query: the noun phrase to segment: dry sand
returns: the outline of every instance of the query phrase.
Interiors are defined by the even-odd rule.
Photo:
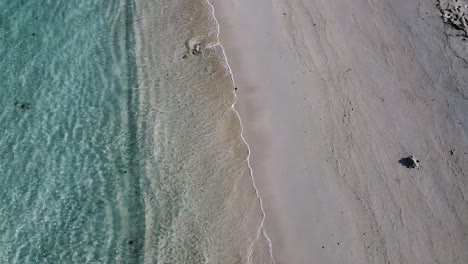
[[[452,29],[442,18],[434,1],[398,0],[356,0],[352,1],[286,0],[237,0],[227,1],[213,0],[221,27],[221,43],[225,48],[237,87],[238,102],[236,106],[241,115],[246,140],[251,145],[251,162],[255,178],[266,211],[266,230],[273,242],[273,252],[277,262],[290,264],[303,263],[468,263],[468,100],[468,81],[466,32]],[[422,161],[420,169],[409,169],[398,161],[411,155]]]

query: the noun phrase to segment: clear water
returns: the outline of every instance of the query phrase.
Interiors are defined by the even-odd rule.
[[[233,85],[219,46],[205,48],[216,43],[216,28],[210,9],[204,0],[111,0],[107,1],[29,0],[0,0],[0,263],[271,263],[268,246],[260,231],[262,215],[246,162],[248,150],[241,137],[241,129],[238,117],[231,107],[234,102]],[[202,54],[194,55],[189,50],[192,43],[200,43],[205,49]]]
[[[135,115],[131,106],[134,100],[135,72],[133,52],[131,6],[122,1],[70,1],[0,0],[0,9],[0,107],[0,263],[111,263],[121,261],[128,263],[138,262],[141,256],[144,233],[144,211],[139,183],[141,175],[136,126],[132,120]]]

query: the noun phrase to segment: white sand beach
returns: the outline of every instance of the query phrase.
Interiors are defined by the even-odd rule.
[[[251,149],[250,163],[266,214],[266,231],[273,243],[273,253],[277,263],[293,264],[324,263],[468,263],[468,63],[468,44],[465,31],[450,24],[450,18],[443,19],[435,1],[398,0],[389,2],[384,0],[329,1],[307,0],[238,0],[226,1],[214,0],[215,14],[220,24],[220,37],[233,73],[237,89],[238,102],[235,107],[239,111],[244,129],[244,136]],[[408,168],[398,161],[412,155],[422,162],[419,169]],[[441,1],[444,9],[449,1]]]

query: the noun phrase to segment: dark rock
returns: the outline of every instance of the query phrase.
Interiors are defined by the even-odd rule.
[[[195,44],[192,50],[192,54],[195,55],[197,55],[201,53],[202,52],[202,48],[201,44]]]
[[[31,103],[26,102],[22,102],[16,101],[15,100],[14,105],[17,107],[23,110],[27,110],[31,109]]]
[[[413,155],[408,157],[400,159],[399,162],[399,163],[408,168],[415,168],[419,169],[420,165],[420,160],[417,160]]]

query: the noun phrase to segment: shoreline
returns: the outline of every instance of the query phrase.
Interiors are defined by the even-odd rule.
[[[262,218],[258,232],[259,232],[256,241],[258,241],[261,234],[266,241],[268,245],[268,249],[271,257],[272,263],[276,263],[273,256],[273,249],[272,242],[270,238],[267,234],[265,230],[264,223],[266,216],[263,206],[263,202],[256,185],[255,180],[253,174],[253,170],[250,164],[250,160],[251,150],[250,146],[244,137],[244,128],[242,124],[242,120],[239,113],[236,109],[235,106],[238,101],[238,98],[235,90],[233,90],[234,98],[234,102],[231,107],[236,114],[241,128],[241,132],[240,136],[243,142],[246,146],[248,150],[248,154],[246,159],[249,172],[252,182],[252,185],[255,190],[256,196],[258,200],[262,215]],[[213,46],[212,44],[207,48],[211,48],[217,45],[219,45],[222,51],[226,66],[228,68],[232,83],[233,87],[237,87],[234,79],[234,75],[229,64],[228,58],[224,48],[220,41],[220,25],[216,17],[216,11],[214,5],[209,1],[211,0],[206,0],[206,2],[210,7],[212,11],[211,15],[213,18],[217,26],[217,30],[216,35],[217,43]],[[252,253],[248,254],[251,255]]]
[[[272,240],[274,259],[279,263],[413,263],[456,263],[457,259],[467,259],[462,250],[468,241],[463,235],[453,235],[468,225],[466,218],[467,206],[463,199],[468,187],[463,177],[467,172],[466,157],[467,150],[466,127],[467,119],[462,114],[468,107],[459,94],[464,95],[463,62],[460,58],[466,56],[455,36],[444,39],[446,27],[433,5],[418,5],[417,1],[390,3],[380,0],[371,4],[361,1],[353,3],[318,3],[314,0],[273,2],[262,0],[253,3],[243,0],[225,2],[217,0],[214,4],[221,29],[219,36],[238,86],[236,106],[245,129],[245,139],[251,146],[251,164],[259,194],[263,200],[266,231]],[[414,153],[425,164],[417,171],[403,167],[399,160]],[[457,208],[449,212],[446,208]]]
[[[362,255],[357,244],[352,241],[358,231],[351,227],[353,221],[349,214],[342,215],[342,208],[350,208],[345,198],[339,192],[330,169],[321,162],[327,149],[320,138],[322,128],[313,120],[303,121],[304,97],[312,110],[322,116],[319,99],[324,96],[314,90],[312,95],[308,95],[307,84],[314,81],[298,67],[295,56],[287,52],[279,22],[267,11],[274,12],[274,7],[267,1],[257,2],[252,9],[246,10],[247,5],[238,8],[239,15],[243,16],[244,22],[248,16],[256,26],[264,31],[262,35],[257,32],[245,32],[247,27],[239,22],[239,31],[230,30],[236,26],[231,24],[236,18],[235,9],[227,3],[214,4],[221,16],[221,24],[226,30],[221,29],[221,42],[225,48],[235,74],[238,87],[240,114],[245,125],[247,140],[253,144],[251,163],[255,172],[254,176],[261,195],[265,202],[266,220],[265,228],[272,240],[274,257],[277,263],[307,263],[311,260],[339,262],[353,257],[344,252],[340,253],[334,252],[333,244],[341,243],[333,240],[334,233],[341,233],[340,239],[350,244],[354,243],[353,249],[356,259],[361,259]],[[321,241],[313,238],[319,234],[324,237],[326,232],[332,235],[332,241]],[[283,87],[299,87],[295,94],[289,94]],[[265,11],[268,16],[254,15],[256,9]],[[302,203],[308,200],[316,200],[305,208]],[[311,138],[306,142],[302,140],[305,131]],[[278,106],[291,106],[293,110],[282,109]],[[324,249],[326,254],[317,257],[319,251]],[[339,196],[337,200],[328,205],[324,204]],[[281,175],[295,176],[290,180]],[[310,174],[308,180],[303,174]],[[294,127],[296,131],[289,130]]]
[[[209,5],[204,0],[191,2],[176,1],[155,4],[150,1],[138,1],[135,14],[136,51],[139,85],[140,108],[150,110],[141,116],[140,123],[148,135],[144,144],[150,154],[144,164],[145,174],[144,182],[145,190],[145,242],[144,246],[145,262],[187,263],[270,263],[268,244],[259,232],[263,217],[255,190],[253,186],[247,161],[248,147],[241,137],[242,128],[236,111],[232,111],[235,99],[232,77],[228,71],[224,61],[222,46],[217,44],[216,25]]]

